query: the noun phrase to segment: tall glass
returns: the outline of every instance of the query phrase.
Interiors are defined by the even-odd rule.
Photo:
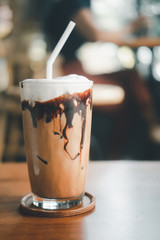
[[[45,79],[29,79],[25,80],[20,83],[20,89],[22,108],[23,127],[27,162],[33,200],[33,204],[38,207],[45,209],[66,209],[81,204],[85,190],[87,168],[89,157],[91,123],[92,107],[92,88],[93,82],[81,76],[73,75],[70,75],[51,80]]]

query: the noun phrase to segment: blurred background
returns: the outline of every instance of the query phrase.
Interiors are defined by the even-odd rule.
[[[137,114],[138,110],[130,108],[129,112],[124,111],[124,106],[126,99],[126,91],[121,87],[113,87],[111,83],[108,85],[95,79],[96,86],[94,94],[94,99],[91,144],[91,151],[90,156],[91,160],[131,159],[138,160],[160,160],[160,52],[160,2],[155,0],[91,0],[91,6],[92,14],[96,25],[102,29],[116,31],[140,15],[144,15],[150,19],[150,27],[147,29],[142,29],[134,35],[129,35],[124,43],[118,44],[110,42],[87,42],[77,50],[77,57],[81,63],[84,71],[90,75],[99,75],[110,74],[129,69],[131,74],[134,74],[133,69],[136,69],[141,77],[144,85],[149,89],[153,102],[153,110],[156,118],[154,126],[148,127],[141,114]],[[45,78],[45,72],[46,62],[50,54],[45,33],[41,27],[42,21],[43,11],[47,1],[43,0],[0,0],[0,161],[25,161],[25,153],[22,129],[21,110],[18,85],[21,80],[28,78]],[[54,66],[54,77],[59,76],[63,74],[60,64],[62,60],[60,55]],[[143,90],[137,87],[137,91],[143,95]],[[140,38],[140,42],[137,42],[136,38]],[[148,42],[144,40],[149,37]]]

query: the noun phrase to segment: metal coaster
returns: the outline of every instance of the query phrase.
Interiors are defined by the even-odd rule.
[[[73,216],[85,213],[91,210],[95,207],[95,197],[90,194],[86,192],[85,191],[82,204],[72,208],[60,210],[47,210],[39,208],[33,205],[32,201],[32,197],[31,193],[23,197],[20,202],[20,211],[24,214],[40,217],[51,217],[55,218],[62,217],[66,217]]]

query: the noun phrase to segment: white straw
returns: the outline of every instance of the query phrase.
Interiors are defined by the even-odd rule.
[[[71,21],[70,21],[67,27],[61,37],[59,41],[51,54],[51,55],[47,62],[46,77],[48,79],[52,79],[52,66],[56,58],[60,52],[62,48],[67,40],[72,31],[75,26],[75,23]]]

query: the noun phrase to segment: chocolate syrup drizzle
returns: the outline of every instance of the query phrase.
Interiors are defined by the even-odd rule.
[[[36,155],[37,158],[45,164],[47,165],[48,163],[49,162],[45,160],[38,155]]]
[[[89,104],[91,110],[92,106],[92,93],[91,89],[89,89],[81,93],[76,93],[71,95],[67,93],[54,99],[47,101],[43,102],[35,101],[35,105],[33,106],[27,101],[26,100],[22,101],[22,109],[23,111],[27,109],[29,110],[32,118],[33,126],[35,129],[37,126],[37,122],[42,119],[47,123],[51,122],[59,113],[61,119],[62,114],[64,113],[66,118],[66,123],[64,129],[63,128],[62,130],[60,126],[60,132],[53,131],[54,136],[55,135],[59,135],[60,139],[65,138],[66,141],[64,145],[64,149],[72,160],[74,160],[80,155],[83,148],[84,139],[86,123],[86,109]],[[69,152],[68,153],[67,147],[69,140],[67,136],[67,129],[73,127],[72,122],[75,113],[77,113],[81,116],[82,124],[82,132],[80,144],[80,152],[79,152],[73,157],[72,158]],[[38,156],[38,157],[42,162],[43,162],[47,160],[42,161],[43,160],[42,158]]]

